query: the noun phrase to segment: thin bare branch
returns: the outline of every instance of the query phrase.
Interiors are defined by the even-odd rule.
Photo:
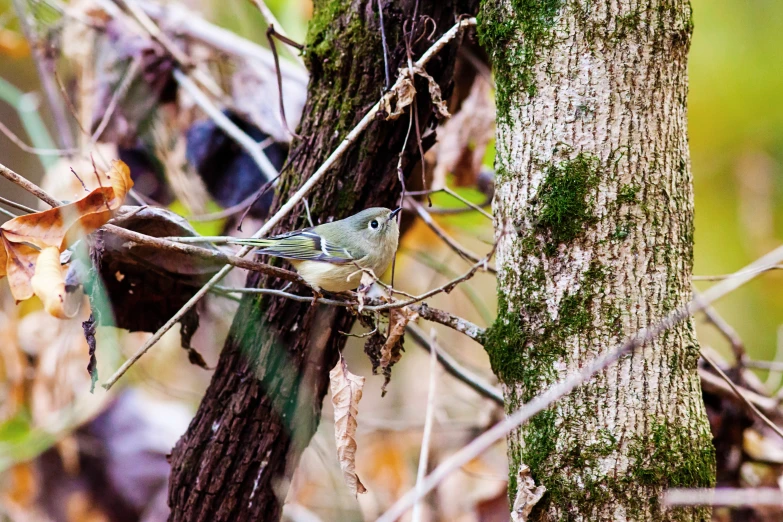
[[[754,262],[745,269],[745,273],[740,273],[715,285],[703,293],[699,299],[690,301],[687,305],[672,312],[656,325],[642,330],[621,345],[609,350],[586,365],[578,372],[571,374],[536,397],[444,461],[424,480],[422,490],[410,490],[393,504],[376,522],[393,522],[403,515],[422,495],[431,491],[449,475],[482,453],[522,424],[589,380],[596,374],[616,362],[620,357],[633,351],[718,299],[735,290],[754,278],[759,272],[754,269],[783,261],[783,245]]]
[[[738,333],[734,329],[717,311],[713,306],[706,306],[703,311],[706,319],[718,329],[730,343],[737,367],[742,369],[747,359],[747,355],[744,344]],[[693,292],[695,296],[699,296],[700,292],[693,286]]]
[[[24,205],[3,197],[0,197],[0,203],[15,209],[20,210],[27,213],[33,213],[37,211],[33,209]]]
[[[721,377],[705,369],[700,368],[698,371],[701,381],[703,389],[708,391],[739,402],[744,402]],[[740,391],[743,397],[751,402],[767,415],[773,415],[780,414],[777,401],[773,398],[762,395],[746,388],[735,385]]]
[[[390,77],[390,72],[388,60],[388,49],[383,14],[383,9],[381,0],[377,0],[377,6],[379,14],[379,21],[381,36],[383,50],[384,66],[385,77],[384,90],[388,90],[391,84]]]
[[[286,116],[284,103],[283,92],[282,74],[280,69],[280,65],[277,51],[277,47],[274,41],[274,38],[277,34],[275,26],[270,24],[267,29],[266,34],[269,45],[273,55],[278,89],[279,109],[282,126],[290,135],[301,140],[303,138],[292,129],[288,123]],[[257,5],[260,4],[265,6],[261,0],[253,0]]]
[[[27,11],[23,0],[13,0],[14,9],[16,10],[21,29],[27,39],[33,54],[41,85],[47,98],[63,149],[74,149],[75,142],[65,111],[53,80],[54,64],[52,60],[47,57],[43,44],[39,41],[34,29],[30,24]]]
[[[80,152],[78,148],[64,149],[36,148],[27,144],[15,134],[4,124],[0,120],[0,132],[6,136],[13,143],[22,150],[32,154],[44,156],[67,156]]]
[[[406,327],[406,331],[417,344],[427,351],[435,351],[439,362],[443,367],[445,371],[475,391],[480,395],[491,400],[496,404],[502,406],[503,404],[503,396],[500,390],[488,383],[479,376],[474,374],[469,370],[465,368],[449,354],[443,350],[438,346],[432,346],[424,333],[418,326],[409,323]]]
[[[430,336],[430,345],[434,348],[430,353],[429,381],[425,419],[420,454],[417,471],[416,488],[419,489],[428,470],[430,441],[432,433],[432,428],[434,416],[436,397],[437,373],[438,366],[437,361],[437,339],[435,330],[432,328]],[[416,502],[413,509],[412,522],[420,522],[422,515],[422,504],[421,500],[425,494],[421,494],[420,500]]]
[[[707,488],[674,488],[666,491],[664,497],[664,506],[725,506],[730,507],[753,506],[783,506],[783,491],[778,488],[717,488],[713,489]]]
[[[289,41],[293,42],[293,41],[284,30],[282,26],[268,7],[263,0],[250,0],[259,10],[267,23],[268,28],[274,27],[275,32]],[[297,65],[304,69],[306,69],[304,62],[300,56],[289,49],[289,53]]]
[[[766,361],[745,359],[745,366],[748,368],[760,369],[775,372],[783,372],[783,361]]]
[[[728,377],[718,365],[702,350],[701,355],[704,359],[729,386],[736,395],[758,416],[760,420],[768,426],[783,439],[783,431],[775,424],[763,413],[760,411],[752,401],[748,399]]]
[[[410,308],[417,312],[422,319],[441,324],[464,334],[480,344],[484,345],[486,330],[467,320],[440,309],[433,308],[429,307],[425,302],[420,305],[411,305]]]
[[[422,204],[411,198],[406,199],[412,205],[414,209],[425,224],[455,252],[463,258],[474,263],[478,262],[480,259],[476,254],[468,250],[448,234],[432,217]],[[496,269],[488,264],[487,271],[496,275]]]
[[[692,276],[692,281],[719,281],[734,277],[734,274],[724,274],[720,275]],[[783,269],[783,265],[779,264],[775,264],[770,266],[762,267],[755,268],[754,271],[761,272]]]
[[[0,175],[27,191],[42,201],[43,201],[53,207],[61,205],[59,201],[47,193],[42,189],[15,172],[1,164],[0,165]]]
[[[100,122],[92,136],[90,142],[93,144],[97,143],[108,125],[115,110],[120,101],[124,98],[132,82],[138,73],[141,67],[141,58],[137,56],[133,58],[126,71],[119,85],[113,94]]]

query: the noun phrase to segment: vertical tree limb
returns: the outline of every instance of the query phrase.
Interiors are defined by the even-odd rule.
[[[348,311],[333,307],[314,306],[268,296],[244,296],[211,383],[189,429],[173,450],[169,499],[172,520],[278,520],[286,481],[319,422],[322,401],[327,389],[329,368],[333,367],[346,338],[338,332],[349,330],[354,319]],[[299,133],[308,139],[294,141],[294,164],[282,179],[275,206],[281,206],[313,172],[378,97],[385,78],[379,21],[371,0],[348,3],[317,2],[310,26],[305,57],[312,74]],[[310,194],[312,217],[317,221],[342,218],[368,206],[393,206],[400,192],[395,163],[409,124],[404,117],[392,122],[376,121]],[[387,2],[384,18],[390,61],[395,71],[405,56],[402,35],[403,18],[413,11],[413,0]],[[434,19],[439,28],[449,29],[458,15],[476,13],[476,1],[436,2],[421,11]],[[448,93],[456,51],[457,41],[430,62],[428,70]],[[284,219],[275,232],[285,232],[306,225],[303,210]],[[434,115],[426,96],[419,97],[419,117],[426,126],[434,124]],[[252,276],[249,282],[254,286],[280,287],[280,281]],[[403,164],[406,175],[411,170],[413,157],[406,153]],[[413,51],[420,53],[432,43],[423,39]]]
[[[687,56],[692,30],[689,0],[628,2],[553,1],[529,2],[494,0],[483,3],[478,32],[492,59],[496,76],[498,109],[495,220],[518,232],[500,237],[497,253],[499,303],[497,321],[486,333],[486,345],[493,368],[504,386],[507,411],[514,411],[567,374],[577,371],[636,331],[656,323],[689,300],[693,241],[693,200],[687,136]],[[548,490],[531,515],[531,520],[709,520],[709,509],[692,508],[664,511],[658,500],[667,487],[706,487],[714,483],[714,453],[696,368],[699,351],[691,320],[676,326],[541,413],[508,437],[510,464],[510,499],[517,497],[516,473],[523,464],[529,466],[536,483]]]

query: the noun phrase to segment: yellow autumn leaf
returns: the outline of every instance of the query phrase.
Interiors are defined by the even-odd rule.
[[[46,247],[39,253],[34,274],[30,281],[33,291],[41,300],[46,311],[50,314],[60,319],[73,318],[78,311],[78,307],[66,307],[67,300],[64,276],[60,261],[60,251],[55,247]]]

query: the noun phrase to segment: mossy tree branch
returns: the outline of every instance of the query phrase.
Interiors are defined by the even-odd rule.
[[[328,382],[328,371],[333,367],[346,338],[339,331],[349,331],[355,317],[349,311],[328,306],[316,306],[270,295],[244,296],[208,390],[188,430],[173,450],[169,501],[172,511],[170,520],[278,520],[280,513],[283,487],[316,428]],[[378,99],[385,77],[377,3],[372,0],[352,1],[318,0],[308,32],[305,60],[311,72],[308,97],[298,133],[305,138],[294,142],[291,168],[285,172],[275,203],[278,208],[296,191]],[[311,212],[315,221],[343,218],[369,206],[394,206],[400,194],[396,165],[409,125],[405,117],[392,122],[375,121],[308,196]],[[402,32],[403,22],[413,11],[415,0],[384,2],[384,21],[392,71],[404,64],[406,54]],[[474,0],[453,0],[420,4],[419,13],[430,17],[439,29],[433,40],[453,25],[458,15],[475,14],[478,6]],[[458,41],[454,41],[428,64],[428,71],[448,95]],[[303,203],[272,232],[278,233],[306,226]],[[426,95],[418,97],[419,120],[424,127],[433,127],[436,118]],[[402,159],[403,171],[408,175],[418,154],[412,140]],[[249,286],[276,288],[282,285],[263,276],[250,275]],[[432,43],[423,37],[413,48],[416,57]]]

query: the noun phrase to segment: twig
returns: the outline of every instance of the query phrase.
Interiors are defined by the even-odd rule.
[[[783,491],[778,488],[722,488],[674,488],[666,491],[664,497],[664,506],[725,506],[730,507],[753,506],[783,506]]]
[[[425,302],[420,305],[413,305],[409,307],[417,312],[421,318],[429,321],[438,323],[448,327],[467,336],[480,344],[484,345],[486,330],[480,327],[467,320],[440,309],[430,308]]]
[[[145,246],[192,256],[224,263],[240,268],[263,273],[288,281],[306,284],[296,273],[281,268],[236,256],[229,255],[219,250],[208,249],[174,242],[129,230],[116,225],[107,224],[102,227],[108,232],[129,241],[131,246]]]
[[[74,138],[63,107],[61,103],[55,86],[52,82],[54,69],[53,63],[45,55],[43,45],[39,42],[34,30],[30,25],[27,11],[22,0],[13,0],[13,4],[18,16],[19,24],[31,48],[41,84],[45,93],[64,149],[74,149]]]
[[[434,259],[427,254],[421,251],[410,249],[406,249],[401,252],[410,256],[417,262],[435,271],[437,275],[443,276],[445,278],[455,278],[457,273],[451,269],[444,263]],[[459,289],[467,298],[486,324],[491,324],[495,318],[494,312],[491,312],[477,292],[469,285],[460,285]]]
[[[34,213],[38,211],[24,205],[5,198],[0,196],[0,203],[5,204],[5,205],[27,213]]]
[[[493,220],[493,216],[484,210],[481,206],[486,206],[490,205],[492,200],[491,196],[486,199],[481,205],[477,205],[469,201],[454,191],[447,187],[444,187],[440,190],[460,201],[472,209],[482,214],[491,221]],[[445,211],[449,209],[437,209],[442,213],[446,213]],[[429,210],[432,212],[432,209]]]
[[[119,85],[113,94],[100,122],[94,133],[89,141],[93,144],[97,143],[108,125],[115,110],[118,104],[125,96],[133,80],[136,76],[141,66],[141,58],[138,56],[133,58],[126,71]]]
[[[270,51],[230,31],[214,25],[203,19],[194,15],[193,11],[176,4],[166,4],[165,7],[159,4],[142,0],[136,2],[149,16],[180,34],[185,35],[223,53],[242,57],[255,62],[259,62],[270,70],[274,67],[273,59]],[[308,77],[307,71],[285,60],[281,65],[281,72],[286,79],[303,86],[307,83]],[[102,6],[107,2],[101,2]]]
[[[746,359],[745,362],[745,366],[748,368],[760,369],[775,372],[783,372],[783,361],[766,361]]]
[[[27,144],[15,134],[4,124],[0,120],[0,132],[3,134],[12,142],[23,151],[33,154],[45,156],[65,156],[75,154],[81,151],[77,148],[65,149],[40,148],[31,146]]]
[[[282,74],[281,74],[277,48],[273,38],[277,33],[274,25],[270,24],[267,29],[266,34],[269,45],[273,55],[278,89],[279,101],[279,107],[281,122],[284,129],[292,136],[301,140],[303,138],[292,129],[288,123],[285,112],[283,93]],[[252,0],[258,5],[263,5],[266,7],[261,0]]]
[[[326,173],[374,120],[381,105],[381,99],[373,106],[349,133],[332,153],[302,186],[252,237],[261,238],[265,236],[287,215],[292,211],[295,206],[321,179]],[[157,330],[153,336],[104,383],[103,387],[109,389],[127,370],[136,361],[170,329],[215,285],[221,281],[233,267],[227,264],[216,274],[162,326]],[[461,20],[456,24],[428,49],[417,62],[417,66],[423,66],[458,33],[461,28],[476,24],[475,18]],[[245,246],[236,254],[241,258],[253,249]],[[396,85],[403,80],[398,79]]]
[[[12,212],[7,210],[4,208],[0,207],[0,213],[4,215],[10,219],[14,219],[18,216]]]
[[[300,302],[314,302],[313,296],[304,296],[293,294],[280,290],[265,288],[234,288],[215,285],[214,289],[227,293],[254,294],[271,295],[288,299]],[[342,301],[326,298],[319,298],[317,303],[327,305],[347,307],[352,307],[357,305],[357,303]]]
[[[435,409],[437,376],[437,342],[436,333],[433,328],[430,335],[430,345],[434,348],[430,353],[429,381],[425,419],[423,434],[417,472],[416,485],[418,491],[426,475],[428,467],[430,442]],[[422,506],[419,500],[414,505],[412,517],[412,522],[420,522],[422,514]],[[420,496],[420,500],[424,497],[423,492]]]
[[[736,395],[768,426],[783,439],[783,431],[776,425],[763,413],[759,410],[753,402],[748,399],[728,377],[718,365],[702,350],[701,355],[704,359],[718,374],[729,386]]]
[[[222,98],[223,94],[221,89],[214,79],[199,68],[157,25],[146,13],[143,9],[136,5],[135,0],[113,0],[116,2],[121,2],[144,30],[157,42],[163,47],[180,66],[185,68],[191,72],[194,78],[214,96],[218,98]]]
[[[710,306],[706,306],[703,311],[706,318],[711,323],[726,337],[730,344],[734,355],[736,364],[739,369],[743,368],[747,359],[747,355],[744,344],[739,335],[733,327],[723,319],[714,307]],[[693,292],[695,296],[699,296],[700,292],[693,286]]]
[[[293,41],[284,30],[272,12],[268,7],[263,0],[251,0],[261,13],[267,24],[268,28],[275,27],[274,31],[289,42],[293,42]],[[306,68],[304,62],[301,57],[292,51],[289,51],[290,56],[294,59],[295,63],[305,70]],[[291,45],[296,48],[298,44],[297,45]],[[298,46],[299,50],[303,47]]]
[[[365,306],[364,309],[370,311],[382,311],[394,308],[402,308],[410,305],[442,292],[448,293],[458,284],[469,279],[480,269],[486,269],[486,265],[488,260],[494,253],[497,243],[496,243],[487,257],[474,264],[467,272],[460,276],[451,280],[442,286],[432,289],[409,300],[405,301],[397,301],[375,306]]]
[[[734,274],[724,274],[720,275],[693,276],[692,281],[719,281],[724,280],[728,278],[734,277]],[[769,266],[755,268],[754,271],[761,272],[769,271],[774,270],[783,269],[783,265],[779,264],[774,264]]]
[[[472,262],[478,262],[480,258],[478,256],[461,245],[454,239],[439,225],[434,221],[432,217],[427,211],[424,206],[414,199],[410,198],[407,201],[412,205],[414,209],[427,226],[454,251],[463,258]],[[486,270],[491,273],[496,274],[497,272],[495,268],[488,265]]]
[[[0,165],[0,175],[1,175],[13,183],[19,186],[41,200],[53,207],[61,205],[61,203],[36,185],[10,169],[1,164]]]
[[[699,300],[692,300],[685,306],[674,311],[653,327],[643,329],[626,342],[609,350],[586,365],[578,372],[570,374],[563,380],[553,385],[477,438],[444,461],[424,480],[421,490],[410,490],[393,504],[376,522],[394,522],[401,516],[419,499],[420,495],[428,493],[449,475],[488,449],[497,441],[561,398],[591,379],[597,373],[607,368],[624,355],[633,351],[718,299],[735,290],[754,278],[759,273],[751,269],[783,261],[783,247],[779,247],[748,266],[745,273],[740,273],[715,285],[703,293]]]
[[[439,362],[443,367],[445,371],[475,391],[480,395],[491,400],[498,405],[503,406],[503,395],[499,390],[465,368],[450,355],[438,346],[432,346],[423,331],[417,326],[409,323],[406,327],[406,332],[412,337],[414,341],[424,349],[428,351],[435,351]]]
[[[775,371],[769,371],[767,377],[764,382],[765,389],[773,392],[777,389],[780,393],[780,384],[783,379],[783,371],[779,372]],[[783,325],[778,325],[775,347],[775,352],[771,362],[780,363],[781,361],[781,356],[783,356]]]
[[[702,385],[703,389],[708,391],[739,402],[744,402],[721,377],[709,371],[705,368],[699,368],[698,372]],[[774,398],[765,396],[746,388],[735,385],[740,391],[743,397],[750,401],[763,412],[768,415],[775,415],[779,414],[777,402]]]
[[[386,38],[382,4],[381,0],[377,0],[377,3],[379,15],[379,22],[383,48],[384,68],[385,75],[384,92],[388,90],[391,84],[390,77],[390,72],[388,60],[388,47]]]
[[[279,174],[261,148],[260,144],[244,132],[216,107],[189,77],[176,67],[173,72],[174,79],[193,99],[196,104],[214,121],[216,125],[239,144],[253,159],[268,181],[274,179]]]

